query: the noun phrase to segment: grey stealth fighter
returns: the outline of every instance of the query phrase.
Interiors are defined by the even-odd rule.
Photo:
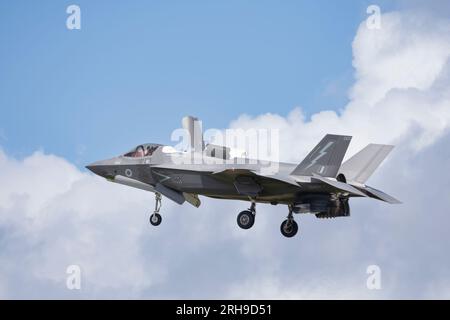
[[[155,210],[150,215],[150,223],[155,226],[160,225],[162,218],[160,212],[162,195],[180,205],[187,202],[196,207],[201,205],[199,196],[221,199],[243,200],[250,202],[250,208],[239,213],[237,217],[237,224],[243,229],[249,229],[254,225],[256,213],[256,203],[262,203],[276,205],[288,205],[288,214],[280,228],[282,234],[289,239],[298,233],[298,225],[294,219],[294,214],[313,214],[318,218],[350,217],[349,199],[353,197],[367,197],[395,204],[401,202],[381,191],[366,185],[368,179],[392,150],[394,146],[375,144],[369,145],[342,164],[343,159],[351,140],[350,136],[335,135],[327,134],[300,164],[275,163],[278,170],[274,173],[262,171],[263,161],[244,158],[231,159],[230,148],[211,144],[205,145],[200,121],[193,117],[185,117],[182,122],[185,129],[189,132],[191,149],[183,152],[176,150],[172,147],[154,143],[142,144],[124,154],[114,158],[93,163],[86,167],[93,172],[113,182],[155,193]],[[217,159],[235,160],[217,164]],[[213,161],[184,161],[195,158]]]

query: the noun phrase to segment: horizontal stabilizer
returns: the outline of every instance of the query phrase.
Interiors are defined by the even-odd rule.
[[[368,186],[360,187],[360,189],[364,191],[368,196],[384,201],[391,204],[401,204],[402,202],[387,194],[381,191],[374,188]]]
[[[337,174],[352,137],[348,136],[335,135],[327,134],[321,141],[309,154],[296,168],[290,175],[303,176],[311,176],[315,174],[325,177],[330,177],[335,178]]]
[[[334,180],[314,175],[313,178],[331,186],[341,191],[349,193],[353,195],[355,195],[363,197],[367,197],[367,195],[354,187],[346,183],[341,182]]]
[[[370,177],[388,155],[392,150],[395,146],[387,145],[374,144],[370,144],[363,149],[348,160],[342,164],[339,173],[343,174],[347,181],[353,181],[364,184]]]

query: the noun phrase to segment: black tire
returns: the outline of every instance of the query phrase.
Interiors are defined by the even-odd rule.
[[[255,220],[255,216],[251,211],[245,210],[247,211],[243,211],[238,215],[237,220],[237,222],[240,228],[245,229],[250,229],[254,224]]]
[[[290,220],[284,220],[280,227],[280,230],[284,237],[291,238],[293,237],[297,234],[298,230],[298,225],[294,220],[288,221]]]
[[[162,219],[161,215],[157,213],[153,213],[152,215],[151,213],[149,220],[151,225],[152,224],[153,226],[157,226],[161,224],[162,220]]]

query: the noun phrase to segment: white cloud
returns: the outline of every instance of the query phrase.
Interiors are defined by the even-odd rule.
[[[450,24],[449,20],[434,20],[428,16],[422,16],[416,13],[404,13],[396,12],[382,15],[382,30],[369,30],[365,23],[361,24],[353,43],[354,61],[356,82],[351,90],[349,104],[339,113],[330,110],[313,114],[310,119],[306,119],[300,107],[296,108],[285,118],[275,114],[260,115],[254,118],[244,115],[230,124],[234,128],[280,128],[280,154],[288,160],[299,160],[327,133],[353,134],[354,138],[349,153],[355,152],[369,142],[403,144],[418,150],[430,145],[447,132],[450,125],[450,88],[449,84]],[[298,142],[292,147],[292,141]]]
[[[144,267],[140,250],[140,238],[146,230],[145,220],[135,213],[147,211],[142,207],[146,200],[145,194],[109,184],[99,184],[99,179],[88,174],[81,173],[78,169],[63,159],[37,152],[21,161],[13,160],[0,153],[0,179],[4,182],[0,186],[0,223],[2,234],[0,245],[5,248],[0,255],[0,269],[5,277],[31,278],[35,281],[52,282],[64,292],[67,266],[74,264],[81,265],[87,296],[99,290],[119,288],[134,291],[160,281],[164,276],[164,270],[157,265]]]
[[[355,281],[355,277],[343,280],[342,278],[336,279],[329,277],[325,279],[315,278],[303,282],[297,281],[290,281],[285,283],[281,283],[279,275],[265,277],[252,277],[251,280],[244,281],[244,283],[231,288],[229,292],[229,299],[260,299],[265,300],[273,298],[287,300],[298,299],[302,300],[323,299],[328,300],[337,299],[341,300],[348,299],[376,299],[385,296],[385,292],[374,290],[366,290],[363,277],[362,276],[359,282]]]
[[[269,277],[267,281],[259,274],[233,289],[231,293],[244,296],[251,292],[257,292],[256,297],[327,297],[342,298],[349,296],[356,298],[401,297],[443,298],[448,291],[446,285],[437,285],[449,275],[442,268],[448,268],[449,262],[443,255],[443,246],[448,240],[444,230],[450,223],[449,218],[445,216],[447,206],[445,199],[450,191],[447,171],[443,169],[448,161],[441,152],[447,150],[448,132],[450,122],[450,21],[412,11],[391,13],[382,15],[382,30],[370,30],[362,23],[353,43],[355,75],[356,81],[350,92],[350,103],[338,113],[334,111],[323,111],[312,115],[310,119],[306,119],[300,107],[296,108],[286,117],[275,114],[268,114],[252,117],[244,115],[230,124],[234,128],[274,128],[280,130],[280,154],[285,160],[300,161],[327,132],[354,135],[348,154],[352,154],[369,143],[392,143],[398,146],[389,161],[371,181],[375,186],[395,190],[394,194],[405,201],[405,205],[392,207],[372,202],[352,201],[354,223],[350,226],[340,221],[332,221],[333,226],[328,229],[307,225],[308,231],[312,229],[319,233],[312,249],[302,245],[303,253],[298,253],[310,267],[318,256],[338,269],[326,271],[327,278],[332,280],[315,288],[316,283],[323,283],[323,265],[319,265],[311,277],[313,281],[305,281],[303,286],[286,281],[285,268],[264,272]],[[355,272],[374,262],[382,264],[386,274],[385,289],[375,296],[354,283]],[[348,259],[348,268],[340,269],[339,255]],[[296,279],[306,279],[306,275],[298,274]],[[441,265],[428,262],[438,259]],[[298,266],[298,260],[290,266]],[[333,279],[340,279],[334,285]]]

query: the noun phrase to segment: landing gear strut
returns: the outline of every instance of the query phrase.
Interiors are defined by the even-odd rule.
[[[155,209],[153,214],[151,214],[149,219],[150,223],[154,226],[157,226],[161,224],[162,220],[162,218],[160,214],[159,213],[161,206],[161,194],[159,193],[155,193]]]
[[[254,225],[256,212],[256,206],[255,202],[252,201],[251,207],[247,210],[243,211],[239,214],[237,218],[237,222],[240,228],[245,229],[249,229]]]
[[[298,225],[295,221],[293,217],[293,206],[289,204],[288,209],[289,207],[289,213],[287,219],[281,224],[280,229],[281,233],[286,237],[289,238],[293,237],[297,234],[298,230]]]

